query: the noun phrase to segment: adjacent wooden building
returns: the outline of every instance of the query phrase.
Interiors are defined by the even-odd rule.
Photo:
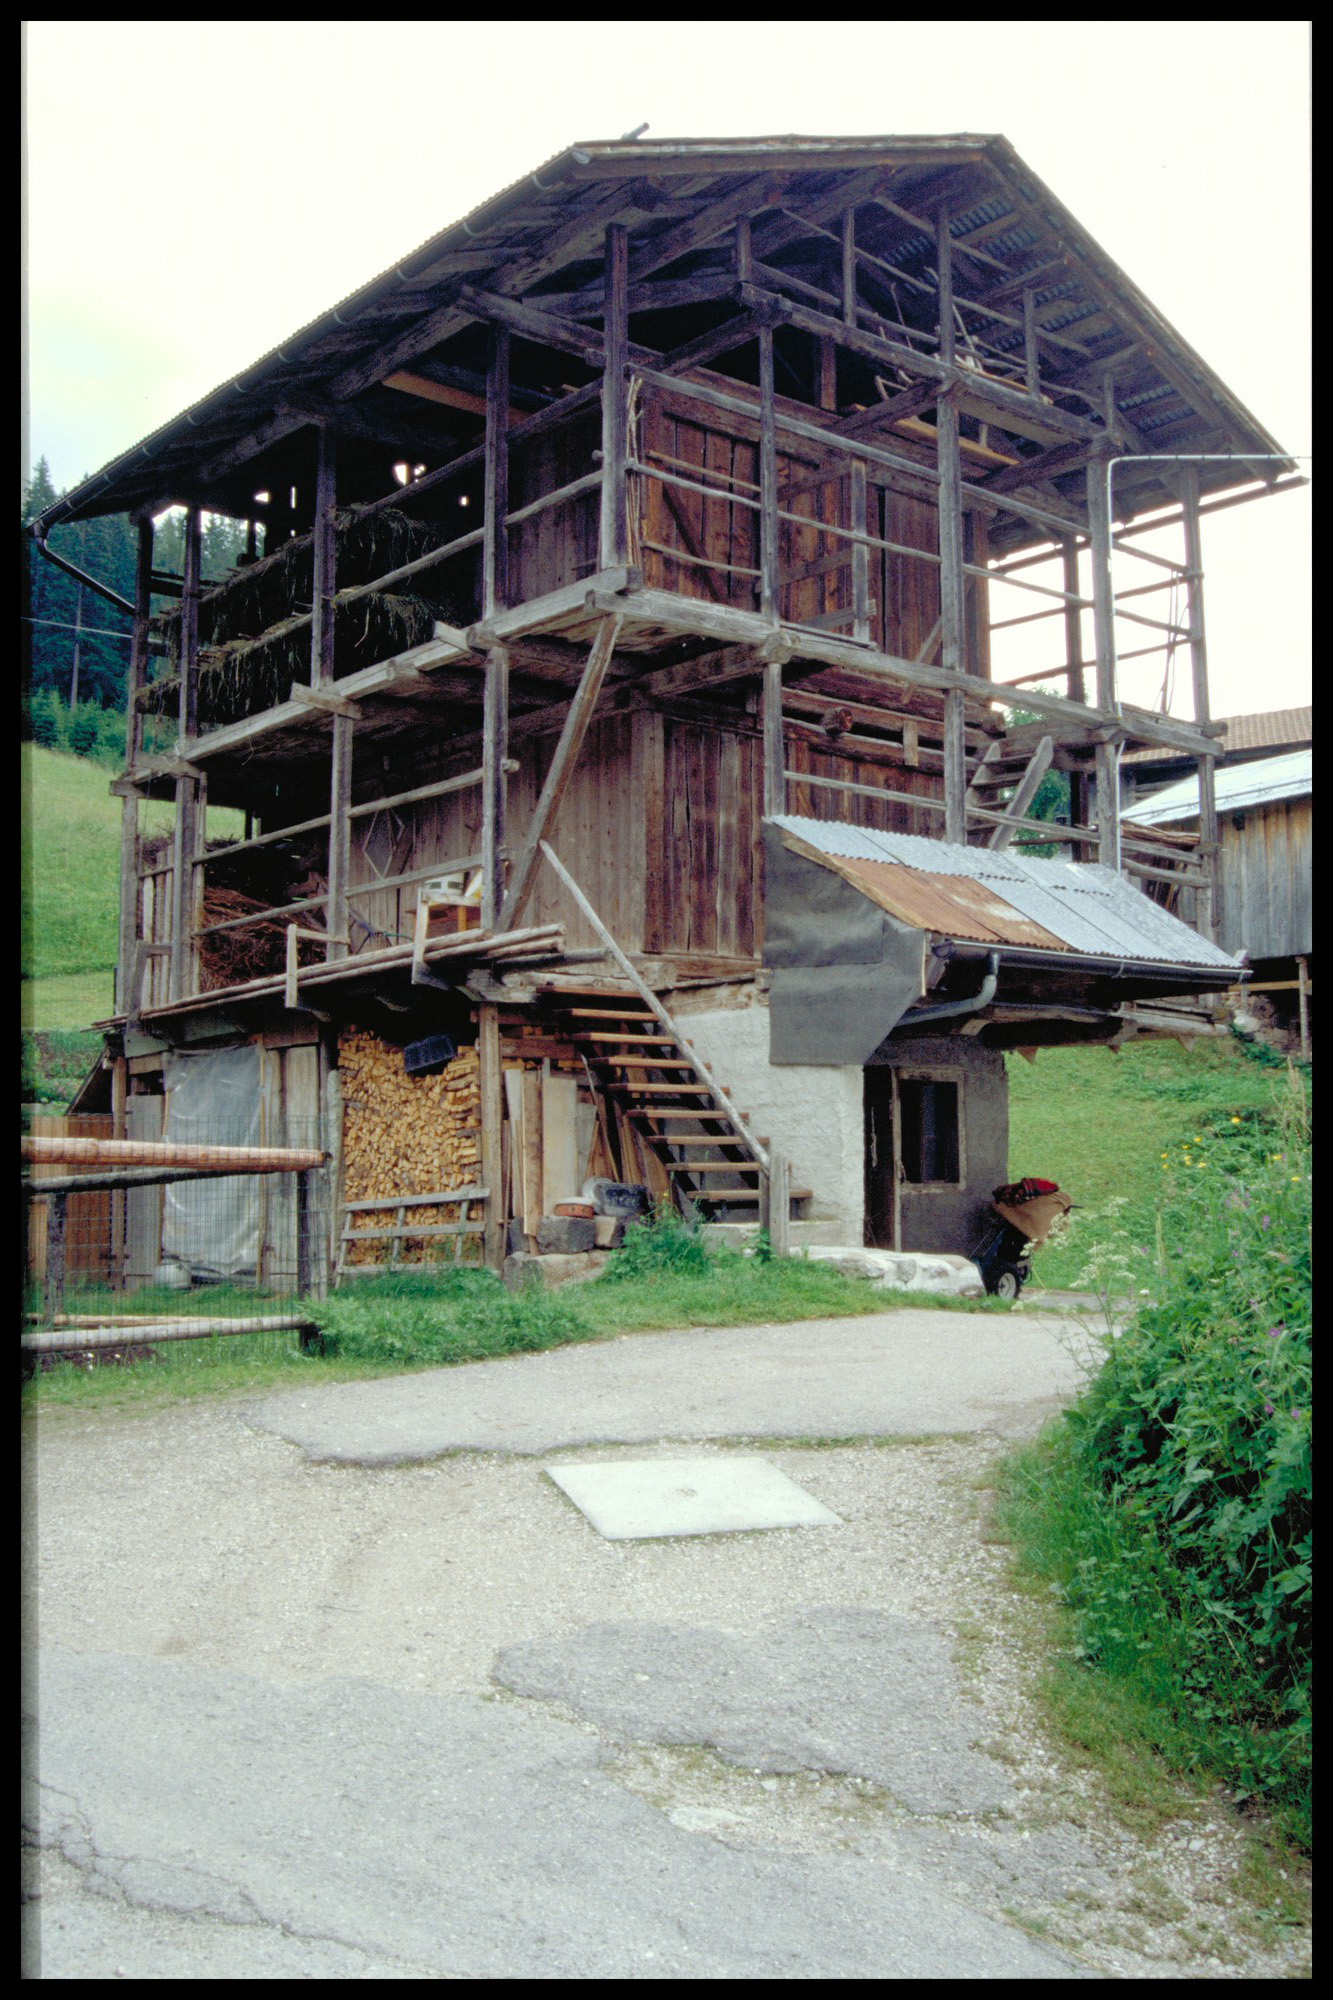
[[[124,808],[119,1011],[107,1030],[118,1131],[150,1120],[169,1056],[257,1045],[269,1143],[319,1135],[330,1157],[330,1267],[475,1231],[492,1263],[593,1169],[733,1218],[820,1218],[839,1238],[965,1250],[1004,1158],[1003,1050],[1179,1026],[1169,1009],[1237,978],[1212,936],[1218,849],[1202,600],[1201,517],[1296,478],[1294,463],[1000,138],[603,142],[571,148],[449,228],[52,507],[35,526],[125,510],[141,523]],[[1118,760],[1147,745],[1192,759],[1202,807],[1195,833],[1122,823]],[[1185,644],[1193,665],[1193,722],[1133,709],[1116,688],[1128,633],[1134,650]],[[1043,618],[1064,636],[1064,664],[1012,690],[990,680],[991,633]],[[209,510],[250,523],[247,556],[229,577],[200,575],[200,517]],[[447,1092],[401,1053],[441,1033],[468,1059]],[[1026,810],[1051,765],[1071,775],[1071,824],[1031,823]],[[1197,937],[1125,884],[1184,885],[1204,911]],[[155,568],[153,518],[187,508],[184,574]],[[1138,560],[1140,516],[1179,523],[1181,557]],[[142,799],[174,801],[171,840],[140,838]],[[836,854],[809,825],[907,845]],[[1027,846],[1056,838],[1065,859],[1024,859]],[[1028,574],[1058,556],[1062,588]]]

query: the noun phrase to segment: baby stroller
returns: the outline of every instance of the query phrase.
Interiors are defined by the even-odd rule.
[[[1031,1275],[1031,1251],[1045,1241],[1053,1225],[1074,1207],[1069,1197],[1053,1182],[1032,1178],[994,1189],[987,1226],[973,1255],[987,1292],[1007,1301],[1015,1301]]]

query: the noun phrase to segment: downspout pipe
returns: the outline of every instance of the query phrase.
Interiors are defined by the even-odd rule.
[[[48,545],[42,521],[31,523],[32,536],[40,553],[57,568],[89,588],[117,608],[133,617],[135,613],[135,606],[109,586],[101,582],[53,551]]]
[[[899,1018],[894,1031],[937,1020],[968,1015],[978,1012],[994,999],[999,969],[999,953],[990,950],[986,957],[986,970],[980,990],[975,995],[951,1001],[938,1003],[911,1010]]]

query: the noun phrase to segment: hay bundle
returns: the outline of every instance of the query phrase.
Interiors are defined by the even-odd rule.
[[[204,895],[204,926],[253,913],[257,920],[235,928],[206,934],[200,942],[201,989],[208,991],[285,972],[287,920],[262,915],[272,904],[240,891],[219,885],[208,885]],[[298,940],[302,964],[320,962],[320,947],[314,940]],[[312,927],[312,914],[306,911],[301,917],[302,927]]]

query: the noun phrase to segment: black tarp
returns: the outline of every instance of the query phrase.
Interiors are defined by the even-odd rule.
[[[893,918],[835,872],[788,849],[779,828],[765,824],[765,964],[771,969],[770,1060],[775,1065],[862,1066],[923,992],[926,934]]]

